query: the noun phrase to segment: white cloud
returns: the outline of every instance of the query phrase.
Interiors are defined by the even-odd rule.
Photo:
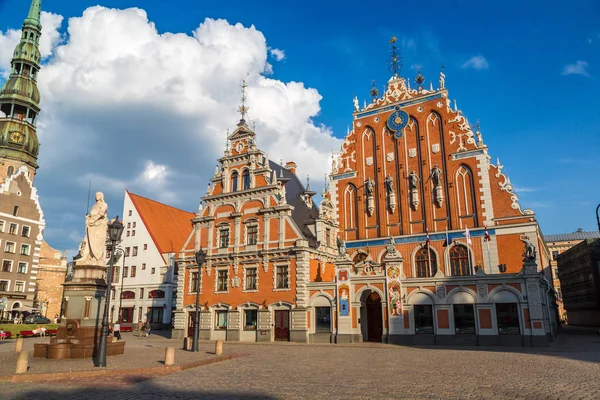
[[[585,61],[578,60],[573,64],[569,64],[565,66],[563,70],[562,75],[580,75],[585,77],[589,77],[589,73],[587,71],[588,63]]]
[[[269,51],[272,57],[273,56],[276,60],[277,61],[282,61],[285,57],[285,52],[286,51],[275,48],[269,48]]]
[[[317,185],[329,167],[327,160],[332,149],[338,149],[340,144],[329,128],[315,124],[313,120],[320,112],[321,94],[299,82],[283,82],[268,77],[271,67],[267,61],[269,54],[278,59],[262,33],[253,26],[233,25],[224,20],[205,19],[191,35],[180,33],[159,33],[143,9],[135,8],[117,10],[97,6],[86,9],[82,16],[68,19],[68,35],[59,44],[58,17],[48,24],[54,31],[45,34],[54,45],[52,55],[40,73],[39,84],[42,100],[38,133],[42,144],[36,181],[40,194],[53,197],[45,209],[48,225],[75,224],[78,230],[83,229],[83,222],[65,222],[61,215],[68,212],[58,199],[81,198],[92,179],[92,191],[104,191],[112,213],[119,214],[125,188],[176,206],[194,210],[214,170],[215,160],[222,156],[227,128],[233,130],[239,118],[235,111],[239,103],[241,81],[245,79],[248,86],[249,121],[256,124],[258,145],[274,160],[293,160],[298,164],[300,176],[311,175]],[[1,40],[13,40],[11,32],[0,37],[0,48],[4,49]],[[58,247],[73,248],[78,243],[57,243]],[[69,239],[58,236],[49,240],[64,241]],[[70,225],[56,227],[68,229]]]
[[[489,67],[489,65],[487,61],[483,55],[477,55],[472,57],[466,61],[462,64],[462,68],[472,68],[476,70],[481,70],[490,68]]]

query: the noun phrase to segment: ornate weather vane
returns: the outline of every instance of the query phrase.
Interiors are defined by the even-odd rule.
[[[244,121],[247,113],[249,109],[246,105],[247,98],[246,94],[246,90],[247,86],[245,80],[243,80],[242,85],[242,89],[241,104],[238,108],[238,111],[241,115],[241,120]]]
[[[398,49],[396,45],[397,39],[394,35],[389,42],[391,46],[391,50],[390,59],[388,62],[390,71],[394,73],[394,76],[398,76],[398,74],[402,67],[402,57],[398,55]]]

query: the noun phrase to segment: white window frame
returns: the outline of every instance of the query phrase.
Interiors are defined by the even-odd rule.
[[[194,273],[198,273],[198,287],[201,295],[202,291],[202,286],[201,288],[202,279],[201,270],[197,269],[192,270],[191,268],[189,271],[190,273],[190,277],[188,287],[188,294],[196,294],[197,292],[192,290],[192,281],[193,283],[192,274]]]
[[[258,308],[256,307],[246,307],[242,309],[243,316],[242,319],[242,330],[247,331],[255,331],[257,330],[258,322]],[[256,313],[256,325],[250,328],[247,327],[246,322],[246,312],[248,311],[255,311]]]
[[[26,287],[26,282],[24,281],[19,281],[15,280],[14,285],[14,287],[13,291],[17,293],[25,293]],[[22,285],[22,291],[18,291],[17,288],[17,286],[20,282]]]
[[[215,309],[214,312],[214,329],[218,331],[227,329],[228,317],[228,310],[226,309]],[[219,327],[218,324],[218,317],[217,317],[219,313],[225,313],[226,316],[225,321],[225,326],[223,327]]]
[[[6,221],[4,220],[0,220],[0,233],[4,233],[5,225],[6,227]]]
[[[273,270],[273,291],[290,291],[291,289],[290,268],[290,267],[289,263],[281,263],[279,264],[275,264]],[[283,267],[287,268],[287,282],[288,286],[285,288],[278,288],[277,285],[277,271],[278,267]]]
[[[14,265],[14,261],[9,259],[3,259],[2,261],[2,265],[0,265],[0,273],[4,272],[7,273],[12,273],[12,270]],[[6,261],[9,261],[10,263],[10,270],[6,272],[7,271],[3,271],[4,262]]]
[[[16,242],[14,242],[6,241],[5,244],[4,252],[7,253],[12,254],[16,254]],[[7,250],[7,249],[10,244],[12,244],[14,246],[14,250],[12,252]]]
[[[7,282],[6,292],[10,292],[10,286],[11,280],[4,279],[0,279],[0,282]],[[0,292],[2,292],[1,290]]]
[[[243,267],[243,279],[242,286],[243,284],[242,291],[244,293],[251,293],[258,292],[259,284],[259,270],[258,265],[249,265]],[[256,271],[256,288],[254,289],[247,289],[246,286],[247,273],[247,269],[255,269]]]
[[[260,225],[257,219],[255,218],[250,218],[244,221],[244,227],[243,240],[245,245],[248,246],[257,246],[260,242],[261,244],[260,237],[261,239]],[[248,233],[248,228],[251,227],[256,227],[257,231],[256,236],[256,243],[254,244],[250,244],[248,238],[249,238]]]
[[[229,293],[230,286],[231,286],[230,282],[230,278],[229,269],[228,267],[224,268],[217,268],[215,271],[214,289],[215,293]],[[220,272],[224,270],[227,274],[226,281],[226,291],[218,290],[219,286],[219,272]]]
[[[27,225],[22,225],[21,228],[21,237],[30,237],[31,233],[31,227]],[[28,230],[28,235],[23,235],[23,228],[24,228],[27,227],[29,231]]]
[[[21,243],[20,250],[19,254],[22,255],[29,256],[31,253],[31,245],[26,243]],[[27,251],[25,254],[23,251],[24,246],[27,250]]]
[[[17,273],[27,274],[28,270],[28,262],[22,261],[17,261]],[[25,264],[25,271],[23,272],[19,272],[19,264]]]
[[[17,226],[16,227],[14,235],[18,235],[19,233],[19,224],[14,222],[9,222],[9,228],[8,232],[9,234],[13,234],[14,233],[10,233],[10,227],[13,225]]]

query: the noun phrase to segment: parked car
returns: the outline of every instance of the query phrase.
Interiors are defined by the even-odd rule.
[[[24,319],[24,323],[29,324],[47,324],[51,323],[51,320],[41,315],[29,315]]]

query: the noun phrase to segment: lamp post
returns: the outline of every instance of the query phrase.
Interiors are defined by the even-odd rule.
[[[198,342],[199,332],[199,305],[200,283],[200,279],[201,267],[205,261],[206,257],[206,253],[200,248],[195,254],[195,258],[198,270],[198,273],[196,283],[196,291],[195,312],[194,329],[192,349],[193,352],[199,352]]]
[[[123,254],[123,264],[121,270],[121,278],[119,305],[118,313],[119,317],[118,319],[119,323],[123,322],[122,308],[122,304],[123,296],[122,298],[123,291],[124,277],[124,273],[126,254],[124,250],[120,248],[114,248],[113,250],[114,252],[119,251]]]
[[[596,215],[597,219],[598,229],[600,232],[600,217],[599,213],[600,209],[600,205],[599,203],[596,209]]]
[[[95,367],[106,367],[107,342],[108,330],[108,316],[110,307],[110,303],[112,279],[114,260],[111,255],[109,268],[107,272],[107,281],[105,305],[102,320],[102,324],[100,334],[100,339],[95,361]],[[108,225],[108,234],[111,245],[111,250],[116,248],[116,244],[120,241],[124,227],[117,216],[113,222]]]

